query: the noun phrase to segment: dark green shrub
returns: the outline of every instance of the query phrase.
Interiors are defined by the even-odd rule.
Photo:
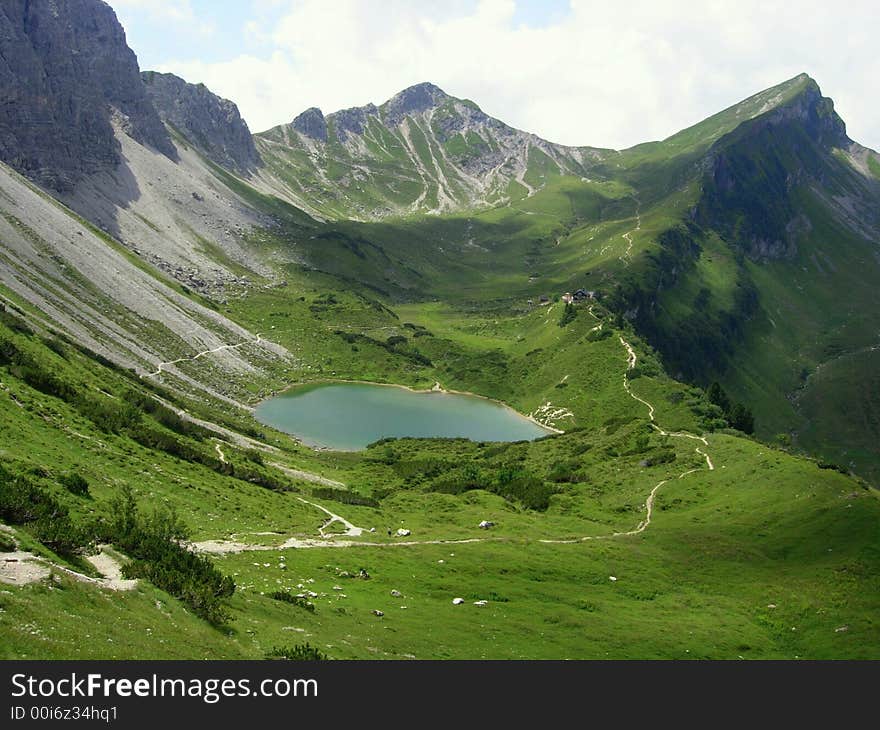
[[[50,492],[21,475],[14,475],[0,465],[0,518],[10,524],[25,526],[40,542],[58,553],[70,555],[90,542],[85,532],[73,523],[66,508],[56,500]]]
[[[125,487],[112,504],[110,519],[105,528],[112,542],[133,559],[122,570],[127,577],[145,579],[187,604],[197,615],[215,625],[224,625],[230,618],[223,599],[229,598],[235,591],[235,581],[229,576],[224,576],[208,558],[192,552],[181,543],[187,538],[187,529],[171,507],[159,507],[146,517],[141,514],[130,488]]]
[[[7,310],[3,304],[0,304],[0,322],[12,331],[22,334],[29,335],[35,334],[29,326],[22,318]]]
[[[280,601],[285,602],[314,613],[316,609],[314,603],[301,596],[294,595],[288,591],[277,591],[270,594],[270,598]]]
[[[276,647],[271,650],[266,658],[296,661],[313,661],[326,660],[329,658],[323,652],[307,643],[305,644],[282,648]]]
[[[573,304],[567,303],[565,306],[563,313],[558,323],[558,327],[564,327],[574,320],[577,315],[577,310]]]
[[[247,449],[244,453],[245,458],[254,463],[260,465],[264,465],[264,457],[262,452],[256,449]]]
[[[557,483],[576,483],[581,481],[577,472],[578,464],[572,461],[560,461],[555,463],[548,474],[547,480]]]
[[[359,506],[364,506],[378,508],[380,505],[376,499],[369,497],[344,489],[326,488],[320,487],[312,489],[312,496],[319,499],[335,501],[344,504]]]
[[[817,468],[825,470],[833,470],[848,476],[850,472],[849,468],[839,463],[823,460],[819,460],[817,463]]]
[[[58,481],[70,492],[78,496],[89,496],[89,483],[82,475],[77,472],[70,472],[61,476]]]

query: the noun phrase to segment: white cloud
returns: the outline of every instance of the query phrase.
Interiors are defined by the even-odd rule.
[[[203,37],[211,36],[216,31],[213,23],[198,16],[194,10],[189,0],[112,0],[112,4],[124,25],[136,20],[138,14],[153,21],[172,23],[175,30],[186,32],[194,32]]]
[[[880,69],[873,36],[876,12],[873,0],[848,2],[846,12],[831,2],[775,3],[762,0],[712,0],[699,4],[684,0],[609,2],[573,0],[568,14],[539,29],[515,21],[515,0],[481,0],[478,4],[388,1],[300,0],[285,4],[281,19],[270,28],[253,21],[243,32],[260,43],[254,51],[216,64],[181,58],[160,66],[236,101],[254,131],[287,121],[313,104],[327,112],[372,101],[378,104],[408,85],[429,79],[453,95],[474,99],[488,114],[557,142],[619,147],[666,136],[751,94],[805,71],[814,76],[850,124],[851,136],[873,146],[880,146],[880,105],[870,92]],[[186,13],[187,0],[116,0],[115,5],[162,6]]]

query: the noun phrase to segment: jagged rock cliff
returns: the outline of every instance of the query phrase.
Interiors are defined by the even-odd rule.
[[[119,161],[119,144],[114,135],[112,119],[132,138],[174,159],[177,153],[145,90],[134,53],[127,47],[125,34],[112,9],[100,0],[60,0],[33,2],[26,0],[5,0],[0,6],[0,159],[43,186],[61,192],[69,191],[86,175],[115,167]]]
[[[235,104],[214,94],[202,84],[190,84],[175,75],[146,71],[142,75],[148,94],[162,119],[174,128],[214,162],[230,170],[241,173],[246,173],[261,165],[261,159],[256,149],[249,129]]]

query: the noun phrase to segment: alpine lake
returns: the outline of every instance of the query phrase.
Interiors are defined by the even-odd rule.
[[[257,420],[295,437],[308,446],[339,451],[358,451],[383,438],[464,438],[479,442],[508,442],[537,439],[553,432],[505,405],[476,395],[438,391],[417,391],[398,386],[363,383],[324,383],[296,387],[259,405],[255,413]]]

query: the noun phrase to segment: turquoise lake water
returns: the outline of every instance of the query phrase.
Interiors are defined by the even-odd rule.
[[[417,392],[398,387],[372,384],[335,383],[300,387],[264,402],[256,408],[256,418],[263,423],[295,436],[307,445],[345,451],[359,450],[380,439],[390,437],[462,437],[477,441],[509,441],[532,440],[546,435],[550,432],[509,408],[496,402],[470,395],[435,392]]]

